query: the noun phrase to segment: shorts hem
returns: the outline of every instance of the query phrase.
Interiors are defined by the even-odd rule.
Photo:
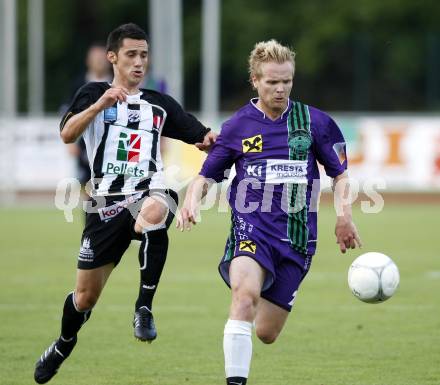
[[[101,261],[97,261],[90,264],[81,263],[83,262],[79,261],[77,264],[77,269],[82,270],[91,270],[99,268],[108,264],[109,264],[113,263],[115,268],[119,263],[120,261],[108,260],[103,260]]]
[[[218,270],[220,275],[227,285],[228,287],[232,287],[230,285],[229,272],[229,268],[231,261],[235,258],[245,256],[243,257],[248,257],[252,259],[256,262],[265,270],[266,274],[270,274],[269,279],[265,279],[262,290],[267,290],[274,283],[275,279],[275,274],[265,266],[261,264],[258,260],[250,255],[244,254],[239,254],[234,256],[230,259],[226,261],[221,261],[218,267]]]
[[[292,310],[292,308],[291,306],[287,306],[274,299],[269,296],[264,295],[264,292],[262,292],[260,296],[262,298],[283,309],[289,312],[289,314]]]

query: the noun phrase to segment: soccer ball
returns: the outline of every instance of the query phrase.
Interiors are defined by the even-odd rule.
[[[399,271],[395,263],[389,257],[384,254],[376,252],[368,252],[355,259],[348,270],[348,285],[354,295],[361,301],[369,303],[379,303],[387,300],[395,293],[400,281]]]

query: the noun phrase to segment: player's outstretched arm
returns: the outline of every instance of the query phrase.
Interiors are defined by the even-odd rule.
[[[339,246],[342,253],[345,253],[347,249],[351,248],[362,247],[362,243],[355,225],[352,219],[351,194],[348,175],[344,172],[333,179],[334,203],[337,216],[335,229],[336,241]]]
[[[122,88],[113,87],[109,89],[93,104],[79,113],[73,115],[69,115],[62,128],[60,135],[64,143],[72,143],[76,141],[99,112],[114,105],[118,101],[125,101],[128,93],[128,91]]]
[[[181,231],[190,230],[192,225],[196,225],[198,216],[200,212],[200,207],[201,201],[206,194],[210,186],[210,184],[206,178],[200,175],[198,175],[190,184],[188,187],[182,208],[181,209],[177,216],[176,227]]]

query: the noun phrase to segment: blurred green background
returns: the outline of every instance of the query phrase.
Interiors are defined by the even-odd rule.
[[[247,101],[252,93],[247,82],[247,56],[257,41],[275,38],[297,51],[297,71],[295,76],[294,97],[326,110],[335,111],[436,111],[440,106],[440,5],[436,0],[354,0],[303,0],[270,2],[266,0],[222,0],[221,5],[221,110],[233,110]],[[66,95],[66,88],[84,66],[84,58],[90,43],[105,40],[109,32],[118,25],[128,21],[136,22],[148,32],[148,0],[65,0],[61,3],[57,0],[44,0],[45,13],[46,111],[57,111],[61,101]],[[183,19],[184,73],[185,105],[191,110],[199,110],[200,99],[201,0],[186,0],[182,2]],[[27,15],[27,0],[16,0],[19,19],[19,74],[20,92],[19,110],[26,111]]]

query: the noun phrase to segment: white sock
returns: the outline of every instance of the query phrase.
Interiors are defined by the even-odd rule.
[[[247,321],[233,320],[229,319],[226,324],[224,330],[224,338],[223,343],[225,362],[225,368],[226,378],[233,377],[241,377],[248,378],[252,354],[252,323]]]

